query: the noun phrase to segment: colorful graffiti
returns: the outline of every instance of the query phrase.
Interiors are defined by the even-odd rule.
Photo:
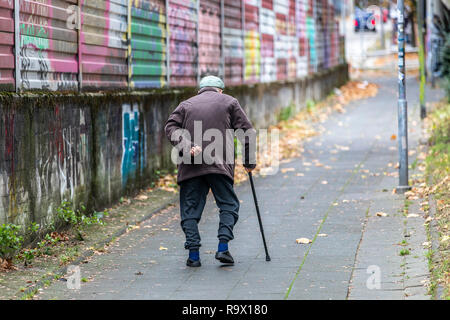
[[[198,54],[197,39],[197,27],[198,19],[197,0],[169,0],[168,14],[170,47],[170,82],[171,86],[195,86],[197,83]]]
[[[70,90],[74,91],[78,89],[78,61],[77,56],[78,50],[76,30],[69,29],[66,25],[67,8],[72,5],[71,1],[41,0],[32,0],[28,1],[20,1],[20,56],[19,65],[21,73],[20,76],[21,81],[20,86],[21,89],[34,89],[58,91]]]
[[[244,65],[244,44],[243,21],[243,15],[244,11],[243,2],[240,0],[224,0],[224,8],[223,17],[224,21],[223,38],[225,69],[224,81],[228,85],[239,84],[243,83]]]
[[[122,163],[121,168],[122,186],[126,186],[129,180],[133,180],[138,172],[142,174],[146,164],[146,142],[147,138],[145,132],[145,125],[143,126],[144,132],[140,131],[140,120],[139,118],[140,112],[137,104],[130,105],[125,103],[122,107]]]
[[[259,0],[244,0],[245,6],[245,13],[244,28],[245,36],[244,40],[245,52],[245,62],[244,81],[248,83],[255,83],[260,81],[261,52],[259,24],[260,23],[259,12]]]
[[[221,50],[221,0],[200,0],[199,21],[199,27],[198,25],[199,32],[198,36],[199,56],[198,58],[200,77],[208,75],[222,75],[222,66],[221,59],[222,55]]]
[[[81,0],[81,23],[80,46],[82,82],[81,86],[85,89],[96,88],[128,88],[128,68],[127,53],[128,49],[127,42],[128,26],[127,22],[128,16],[128,0]]]
[[[276,32],[275,13],[273,10],[273,0],[263,0],[261,10],[261,79],[262,82],[271,82],[276,80],[276,71],[277,73],[275,54],[275,40]]]
[[[167,35],[166,14],[165,0],[129,0],[129,6],[131,21],[129,25],[129,46],[128,53],[130,69],[130,88],[146,88],[163,87],[167,85],[167,71],[166,58],[167,52],[166,39]]]
[[[20,0],[19,21],[14,20],[14,0],[0,0],[0,90],[41,90],[64,91],[118,89],[137,89],[186,86],[196,86],[202,75],[213,74],[223,77],[227,85],[238,85],[244,83],[268,82],[298,78],[343,62],[342,40],[339,36],[339,24],[333,4],[327,0],[91,0]],[[15,27],[20,31],[19,36],[15,35]],[[15,70],[16,58],[19,70]]]

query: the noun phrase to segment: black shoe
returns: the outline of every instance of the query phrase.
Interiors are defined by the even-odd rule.
[[[199,260],[193,260],[189,258],[188,257],[186,264],[187,266],[192,267],[200,267],[201,265],[201,261]]]
[[[215,258],[221,262],[227,264],[234,264],[234,260],[229,251],[228,250],[226,251],[220,252],[216,252]]]

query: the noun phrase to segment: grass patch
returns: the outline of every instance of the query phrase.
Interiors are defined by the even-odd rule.
[[[411,252],[407,249],[403,249],[399,251],[400,256],[403,256],[411,254],[409,253]]]
[[[431,113],[427,119],[427,126],[430,135],[429,144],[430,146],[428,154],[425,160],[426,169],[425,171],[427,180],[429,183],[430,192],[433,196],[436,202],[436,213],[435,218],[439,236],[439,245],[438,252],[429,251],[428,257],[430,270],[432,277],[432,285],[430,288],[431,293],[435,296],[437,284],[441,284],[444,288],[443,299],[450,300],[450,242],[448,229],[450,213],[450,102],[443,102],[436,105],[435,110]]]

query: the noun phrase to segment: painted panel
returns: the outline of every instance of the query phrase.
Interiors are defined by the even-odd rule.
[[[167,50],[166,39],[167,35],[166,14],[165,0],[129,0],[129,6],[131,21],[129,26],[130,38],[129,59],[130,71],[130,86],[132,89],[137,88],[159,88],[167,85],[167,66],[166,62]]]
[[[275,54],[277,66],[277,80],[283,80],[287,79],[288,75],[289,46],[290,44],[288,32],[289,0],[274,0],[274,8],[276,19],[276,26],[275,49]]]
[[[215,75],[217,76],[222,75],[221,68],[221,43],[221,0],[200,0],[199,21],[199,37],[198,41],[199,51],[199,67],[200,77],[208,75]]]
[[[244,10],[245,14],[244,30],[245,36],[244,42],[245,48],[245,62],[244,81],[248,83],[256,83],[260,81],[260,76],[261,54],[260,50],[261,44],[260,45],[259,16],[259,0],[244,0],[245,6]]]
[[[316,40],[315,27],[314,18],[310,16],[309,15],[306,19],[306,28],[308,43],[309,50],[308,53],[308,73],[310,74],[315,72],[317,63],[316,46]]]
[[[275,48],[275,44],[274,40],[276,35],[275,24],[275,14],[273,10],[273,0],[263,0],[261,12],[260,16],[261,20],[261,82],[269,82],[276,81],[276,69]]]
[[[224,29],[223,33],[225,69],[225,85],[235,85],[243,83],[243,76],[244,72],[243,68],[244,64],[244,37],[242,21],[243,10],[242,1],[240,0],[224,0]]]
[[[76,26],[68,23],[72,6],[77,4],[77,0],[20,0],[20,58],[19,62],[21,77],[20,89],[25,90],[33,89],[66,91],[78,89],[78,42]]]
[[[0,90],[11,91],[15,90],[15,84],[14,71],[15,67],[14,46],[14,0],[0,0]]]
[[[339,36],[339,63],[341,64],[345,63],[345,37],[343,36]]]
[[[287,61],[288,65],[287,74],[288,79],[296,79],[297,68],[296,66],[297,62],[298,42],[296,32],[296,0],[289,0],[289,10],[287,18],[287,31],[288,39],[287,37],[288,44]]]
[[[337,21],[332,21],[331,25],[330,40],[330,67],[332,67],[336,66],[339,62],[339,22]]]
[[[198,0],[169,0],[168,16],[169,16],[170,60],[170,86],[195,86],[197,83],[198,48],[197,43],[197,27],[198,15],[197,10]]]
[[[297,0],[296,9],[296,19],[298,48],[297,59],[297,78],[301,78],[307,75],[308,71],[308,46],[306,26],[306,18],[308,7],[308,0]]]
[[[325,41],[326,33],[324,25],[324,19],[323,0],[316,0],[315,3],[315,11],[314,15],[315,19],[315,41],[316,63],[316,67],[315,71],[320,71],[324,69],[325,59],[325,54],[324,56],[325,48]]]
[[[128,0],[81,0],[81,41],[82,69],[82,89],[103,88],[128,88],[128,82],[127,41],[127,30]]]

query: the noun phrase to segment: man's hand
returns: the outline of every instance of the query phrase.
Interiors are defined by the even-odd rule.
[[[256,168],[250,168],[244,167],[247,173],[253,172],[252,171]]]
[[[196,145],[197,146],[192,147],[190,151],[191,156],[196,156],[202,152],[202,148],[201,147]]]

